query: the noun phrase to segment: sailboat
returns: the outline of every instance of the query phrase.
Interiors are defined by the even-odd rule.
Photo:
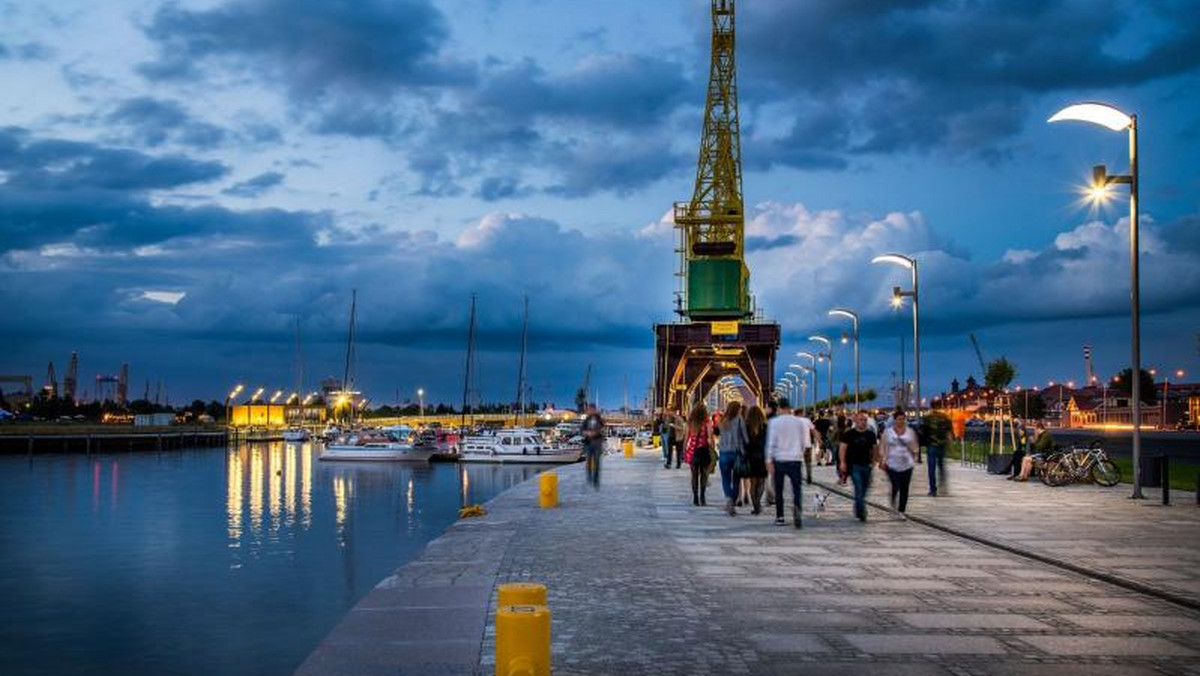
[[[369,430],[361,429],[350,433],[326,445],[319,457],[320,460],[387,461],[407,461],[428,462],[435,449],[427,447],[414,447],[409,436],[382,430]],[[341,391],[334,393],[340,405],[348,405],[352,421],[356,396],[361,394],[353,388],[353,369],[355,360],[357,296],[356,289],[352,295],[344,373]]]
[[[555,464],[577,462],[582,454],[582,447],[577,444],[558,444],[547,441],[538,430],[519,428],[520,418],[525,412],[527,387],[526,378],[526,357],[528,342],[529,304],[526,296],[524,306],[524,315],[521,350],[518,368],[516,427],[501,429],[492,434],[468,436],[460,445],[459,454],[461,462],[518,463]],[[473,298],[471,328],[469,336],[468,383],[471,371],[471,360],[470,353],[473,349],[474,303]]]

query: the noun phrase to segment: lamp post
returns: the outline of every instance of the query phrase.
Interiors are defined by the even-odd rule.
[[[796,356],[806,358],[811,361],[812,387],[812,397],[813,407],[815,410],[816,397],[819,390],[818,383],[819,376],[816,365],[818,361],[818,356],[806,351],[795,352]]]
[[[848,309],[842,308],[835,308],[827,313],[831,316],[839,316],[851,319],[853,323],[854,367],[855,401],[855,412],[860,412],[860,372],[859,349],[859,333],[860,319],[857,313]]]
[[[802,411],[807,415],[808,387],[808,381],[807,376],[810,372],[809,367],[800,366],[801,373],[799,382],[801,391],[800,396],[801,401],[805,403],[802,406]]]
[[[270,428],[271,422],[271,407],[278,399],[283,394],[281,390],[277,390],[269,400],[267,406],[266,426]]]
[[[802,377],[793,372],[789,371],[783,375],[790,391],[789,395],[794,406],[798,399],[799,389],[803,384]],[[801,396],[800,399],[802,409],[804,405]]]
[[[423,388],[418,388],[417,393],[419,401],[419,415],[422,425],[424,422],[424,398],[425,392]]]
[[[826,337],[819,335],[814,335],[807,338],[811,341],[817,342],[825,346],[824,356],[828,357],[828,378],[829,382],[828,387],[829,396],[828,398],[827,405],[831,410],[834,404],[833,361],[833,346],[831,341]],[[822,356],[822,353],[818,352],[818,356]]]
[[[1106,197],[1108,186],[1115,184],[1128,184],[1130,189],[1129,244],[1130,251],[1131,307],[1131,357],[1132,451],[1134,482],[1131,499],[1143,499],[1140,461],[1141,454],[1140,339],[1139,219],[1138,215],[1139,171],[1137,153],[1137,115],[1125,113],[1109,105],[1098,103],[1083,103],[1066,107],[1054,114],[1048,121],[1082,121],[1102,126],[1114,131],[1128,131],[1130,174],[1109,176],[1104,165],[1093,167],[1092,198],[1099,200]]]
[[[225,401],[225,410],[226,416],[225,421],[227,426],[232,426],[231,413],[231,404],[236,397],[242,392],[244,388],[243,384],[237,384],[234,389],[230,392]]]
[[[871,263],[889,263],[911,270],[912,291],[902,291],[899,286],[893,287],[892,305],[897,308],[901,306],[905,297],[912,297],[913,306],[913,337],[916,419],[920,420],[921,412],[921,387],[919,313],[919,278],[917,261],[911,257],[895,253],[889,253],[874,257]]]

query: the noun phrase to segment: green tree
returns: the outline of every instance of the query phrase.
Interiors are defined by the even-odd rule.
[[[1017,375],[1017,370],[1014,364],[1013,364],[1004,357],[1000,357],[988,363],[985,376],[985,385],[989,388],[999,391],[1005,390]]]
[[[1158,390],[1151,375],[1144,369],[1140,371],[1140,398],[1143,404],[1156,404]],[[1132,369],[1126,368],[1110,382],[1110,387],[1126,393],[1126,396],[1131,396],[1131,380]]]

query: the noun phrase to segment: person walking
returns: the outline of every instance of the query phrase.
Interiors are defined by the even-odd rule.
[[[917,434],[907,426],[906,414],[901,410],[897,410],[893,416],[892,424],[886,429],[881,438],[881,468],[887,472],[891,486],[891,503],[901,515],[905,512],[916,457],[918,450]]]
[[[675,469],[681,468],[686,443],[687,433],[687,424],[685,419],[677,412],[672,412],[672,419],[674,448],[673,450],[675,461]]]
[[[735,466],[742,455],[748,438],[745,422],[741,415],[741,403],[735,400],[729,402],[719,425],[719,466],[723,492],[726,499],[725,510],[731,516],[737,515],[735,503],[738,499],[740,478],[735,471]]]
[[[941,481],[941,487],[944,495],[948,484],[944,461],[946,449],[952,445],[952,425],[949,416],[940,411],[934,410],[926,413],[921,422],[921,429],[920,440],[926,448],[929,490],[926,496],[937,497],[939,489],[939,478]]]
[[[584,448],[586,463],[587,484],[594,490],[599,490],[600,482],[601,459],[605,449],[605,422],[595,406],[591,405],[583,422],[581,430],[584,437]]]
[[[709,422],[707,409],[701,401],[692,410],[688,419],[688,428],[684,459],[690,466],[693,506],[706,506],[706,492],[708,481],[708,468],[712,457],[713,435],[712,428]]]
[[[794,526],[801,529],[802,466],[806,451],[811,450],[816,433],[809,418],[795,415],[786,397],[779,401],[779,415],[769,421],[767,431],[766,454],[767,466],[773,474],[776,514],[775,523],[781,525],[785,523],[783,515],[783,483],[785,476],[791,482],[793,505],[792,511]]]
[[[857,411],[854,415],[854,424],[841,434],[838,454],[839,469],[842,475],[848,475],[853,484],[854,492],[854,515],[861,521],[866,522],[866,498],[872,481],[872,465],[878,461],[876,454],[878,445],[877,436],[869,427],[867,413]]]
[[[673,413],[668,410],[663,412],[660,422],[659,429],[659,439],[662,446],[662,452],[664,459],[664,468],[670,468],[672,451],[674,447],[674,434]]]
[[[765,448],[766,450],[767,420],[762,409],[757,406],[752,406],[745,416],[745,422],[748,440],[745,444],[745,463],[747,470],[747,479],[750,483],[749,496],[752,507],[751,515],[759,515],[762,511],[762,499],[767,476]]]

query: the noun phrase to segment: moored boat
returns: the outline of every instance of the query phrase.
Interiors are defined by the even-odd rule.
[[[284,441],[291,442],[302,442],[307,441],[312,437],[307,429],[295,427],[284,431],[282,435]]]
[[[490,435],[467,437],[459,446],[459,458],[461,462],[520,463],[535,463],[560,464],[577,462],[582,454],[582,446],[570,444],[554,444],[543,440],[537,432],[530,430],[500,430]]]
[[[353,434],[326,445],[319,456],[321,460],[390,461],[428,462],[437,448],[418,446],[386,436],[367,433]]]

